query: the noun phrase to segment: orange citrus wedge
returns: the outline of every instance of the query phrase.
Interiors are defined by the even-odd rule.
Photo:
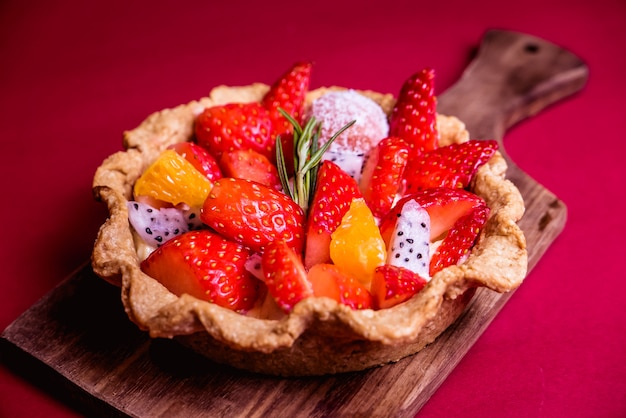
[[[173,150],[165,150],[153,164],[148,167],[135,183],[134,190],[135,196],[149,196],[175,205],[184,203],[192,207],[201,207],[212,187],[212,182],[195,168],[192,164]]]
[[[334,264],[343,272],[357,279],[369,289],[370,284],[376,267],[384,264],[386,256],[385,245],[372,213],[362,198],[352,200],[350,207],[342,219],[341,223],[331,235],[330,256]]]

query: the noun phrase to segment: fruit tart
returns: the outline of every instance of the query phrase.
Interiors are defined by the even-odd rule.
[[[275,375],[320,375],[356,371],[400,360],[421,350],[457,319],[480,286],[505,293],[519,286],[526,275],[527,257],[525,238],[517,224],[524,212],[524,203],[517,188],[505,178],[506,164],[495,141],[472,139],[460,119],[437,114],[433,69],[420,70],[402,84],[397,95],[332,87],[310,90],[311,63],[297,63],[270,85],[259,83],[238,87],[218,86],[202,99],[152,114],[136,128],[124,133],[124,150],[109,156],[96,171],[93,186],[95,198],[107,204],[110,215],[98,233],[91,262],[96,275],[121,288],[121,298],[129,319],[153,338],[173,338],[216,362],[251,371]]]

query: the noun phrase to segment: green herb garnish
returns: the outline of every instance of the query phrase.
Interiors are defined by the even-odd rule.
[[[276,141],[276,156],[278,172],[284,192],[289,196],[307,213],[308,209],[316,183],[318,170],[324,154],[337,137],[356,122],[355,120],[345,125],[330,138],[323,146],[319,148],[319,139],[321,123],[312,116],[303,127],[290,115],[280,107],[279,111],[294,127],[293,137],[294,143],[294,169],[295,173],[293,182],[290,182],[285,161],[285,156],[279,136]]]

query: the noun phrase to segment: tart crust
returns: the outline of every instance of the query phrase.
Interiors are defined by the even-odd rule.
[[[92,268],[98,276],[121,288],[121,296],[126,313],[135,324],[154,338],[174,338],[195,351],[217,362],[260,373],[285,376],[320,375],[360,370],[397,361],[420,350],[432,341],[460,316],[478,287],[485,287],[497,292],[511,291],[521,284],[527,272],[527,254],[525,237],[516,222],[524,215],[524,202],[517,188],[505,178],[506,162],[499,152],[476,173],[471,190],[485,199],[492,212],[468,259],[462,264],[445,268],[436,274],[421,292],[405,303],[383,310],[353,310],[327,298],[311,298],[301,301],[291,313],[280,319],[261,319],[243,315],[187,295],[178,297],[140,270],[140,261],[128,220],[126,202],[132,198],[132,186],[143,171],[168,145],[192,139],[194,119],[205,107],[233,102],[259,101],[270,87],[259,83],[240,87],[221,86],[213,89],[208,97],[152,114],[136,128],[124,133],[124,150],[109,156],[96,171],[93,183],[94,197],[106,203],[110,216],[99,230],[92,256]],[[469,135],[463,123],[453,116],[436,115],[442,145],[469,140]],[[392,95],[368,91],[360,92],[380,104],[388,115],[396,101]],[[307,96],[307,104],[328,91],[343,88],[330,87],[310,91]]]

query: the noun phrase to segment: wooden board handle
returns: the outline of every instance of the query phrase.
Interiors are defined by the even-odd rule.
[[[486,32],[478,49],[477,55],[467,67],[458,81],[438,97],[438,112],[459,117],[466,125],[472,139],[497,139],[500,145],[500,150],[508,164],[507,176],[519,189],[525,201],[527,215],[519,223],[526,236],[543,237],[528,248],[530,270],[549,245],[561,232],[566,222],[567,210],[565,204],[546,188],[542,187],[515,164],[506,153],[502,139],[509,128],[526,118],[537,113],[548,106],[581,90],[588,80],[588,69],[584,62],[571,52],[540,38],[522,33],[494,29]]]
[[[521,33],[501,30],[490,30],[485,33],[476,56],[456,83],[438,98],[438,112],[456,116],[465,122],[473,139],[494,139],[501,140],[507,129],[525,118],[535,114],[549,105],[578,91],[586,84],[588,77],[588,69],[584,62],[571,52],[540,38]]]

